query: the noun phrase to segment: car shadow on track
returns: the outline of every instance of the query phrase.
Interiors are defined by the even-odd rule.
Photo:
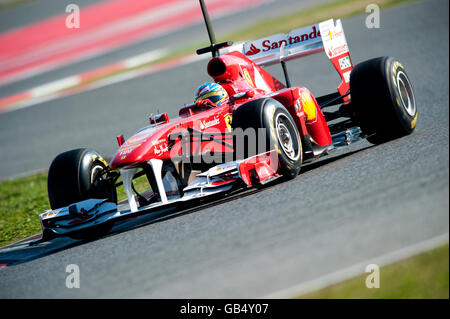
[[[190,214],[212,207],[214,207],[236,199],[247,197],[259,192],[270,191],[270,188],[284,182],[277,180],[261,188],[254,188],[244,191],[237,192],[223,197],[208,200],[198,205],[186,207],[180,210],[172,209],[166,209],[159,211],[128,218],[124,220],[117,222],[110,231],[106,234],[97,238],[87,239],[75,239],[68,237],[59,237],[46,241],[32,240],[19,242],[2,248],[0,248],[0,265],[7,266],[15,265],[51,255],[63,250],[101,240],[118,235],[122,233]],[[301,175],[333,162],[346,158],[354,154],[369,149],[375,145],[368,145],[359,149],[330,157],[326,157],[304,165],[299,176],[296,181],[301,179]]]
[[[324,156],[324,157],[304,165],[301,170],[300,175],[300,176],[305,173],[309,171],[313,170],[328,164],[348,157],[360,152],[371,148],[377,146],[375,145],[370,144],[356,150],[335,155]]]

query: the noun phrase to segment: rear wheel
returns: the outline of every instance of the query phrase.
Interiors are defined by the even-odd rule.
[[[377,144],[403,136],[412,133],[415,127],[417,119],[417,108],[412,86],[404,68],[400,62],[391,57],[380,57],[374,59],[368,60],[356,65],[351,74],[350,79],[350,86],[352,103],[357,122],[358,122],[363,132],[369,135],[368,140],[373,143]]]
[[[107,177],[107,162],[95,151],[83,148],[69,151],[59,154],[53,161],[49,169],[47,184],[49,200],[51,208],[54,209],[67,206],[73,203],[91,198],[106,199],[112,202],[116,202],[116,191],[114,185]]]
[[[254,130],[256,139],[256,146],[263,146],[262,150],[257,147],[252,147],[248,138],[241,136],[245,141],[235,141],[234,146],[237,159],[242,159],[273,150],[277,150],[280,168],[280,172],[285,178],[290,179],[295,178],[299,173],[302,162],[302,146],[300,136],[294,121],[285,107],[279,102],[273,99],[268,98],[264,98],[249,102],[239,107],[233,114],[232,126],[234,133],[238,127],[244,131],[250,128]],[[263,129],[264,135],[258,134],[258,129]],[[238,149],[239,145],[243,145],[243,151]],[[259,138],[266,138],[260,142]],[[236,135],[236,139],[242,138]]]

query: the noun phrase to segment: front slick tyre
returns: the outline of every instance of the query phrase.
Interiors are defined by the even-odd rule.
[[[417,119],[417,108],[412,86],[404,68],[400,62],[391,57],[380,57],[374,59],[368,60],[356,65],[351,74],[350,79],[350,84],[351,98],[356,118],[363,132],[369,136],[368,140],[375,144],[382,143],[412,133],[415,127]]]
[[[264,98],[249,102],[239,107],[233,114],[232,127],[234,132],[239,128],[243,130],[245,136],[246,129],[251,129],[256,135],[256,147],[252,147],[252,144],[246,136],[239,137],[237,133],[235,137],[234,149],[237,159],[242,159],[273,150],[277,150],[279,163],[279,171],[285,179],[293,179],[299,174],[302,162],[302,146],[300,136],[294,121],[285,107],[279,102],[273,99],[268,98]],[[264,134],[257,134],[261,128]],[[265,137],[265,141],[260,141],[261,136]]]
[[[47,182],[49,202],[52,209],[64,207],[77,202],[92,198],[107,199],[112,202],[116,202],[116,191],[114,186],[105,177],[108,165],[104,159],[94,150],[84,149],[76,149],[59,154],[53,161],[49,169]]]

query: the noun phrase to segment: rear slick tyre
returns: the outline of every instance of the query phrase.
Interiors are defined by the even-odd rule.
[[[374,59],[368,60],[356,65],[351,74],[350,79],[350,87],[352,104],[354,108],[355,117],[363,132],[369,136],[368,140],[375,144],[381,143],[413,133],[417,120],[417,108],[412,86],[404,68],[400,62],[391,57],[380,57]]]

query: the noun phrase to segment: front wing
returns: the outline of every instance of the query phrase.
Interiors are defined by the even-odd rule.
[[[256,183],[265,184],[278,178],[277,153],[272,151],[242,160],[229,162],[215,166],[204,172],[198,174],[196,179],[183,189],[183,196],[167,196],[161,177],[161,163],[154,159],[149,162],[155,173],[160,194],[160,201],[139,207],[137,198],[131,191],[131,181],[136,169],[127,169],[121,170],[122,177],[128,201],[124,203],[117,204],[110,202],[106,199],[89,199],[72,204],[68,206],[43,212],[39,217],[44,236],[50,235],[67,235],[104,224],[114,222],[135,215],[145,214],[158,211],[166,207],[176,207],[181,204],[236,190],[251,187]]]

